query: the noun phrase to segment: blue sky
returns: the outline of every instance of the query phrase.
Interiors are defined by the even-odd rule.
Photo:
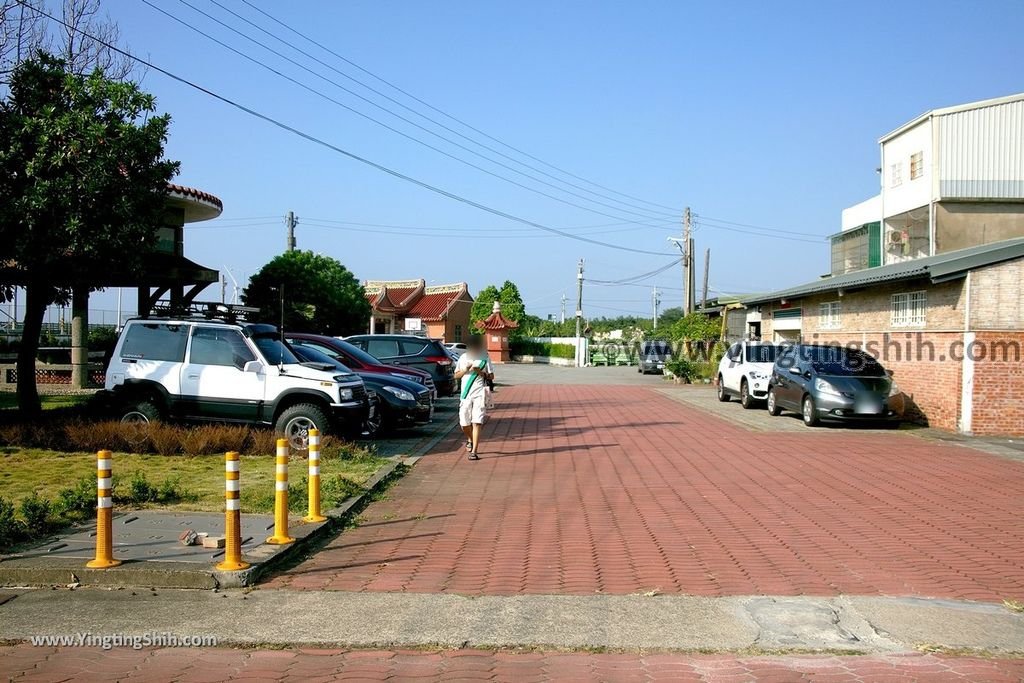
[[[828,243],[814,239],[838,231],[841,209],[877,193],[878,137],[927,109],[1022,91],[1024,4],[1018,1],[950,2],[765,3],[613,2],[420,3],[391,1],[252,3],[375,74],[506,143],[605,187],[669,207],[672,211],[640,204],[564,176],[484,138],[486,145],[612,199],[566,188],[617,208],[587,202],[491,164],[382,112],[219,26],[176,0],[153,0],[167,11],[352,108],[499,174],[595,210],[590,212],[526,191],[399,136],[250,63],[140,2],[105,2],[130,49],[185,77],[340,147],[467,198],[536,222],[656,254],[636,254],[573,241],[520,225],[436,195],[288,134],[151,71],[142,84],[173,117],[168,155],[183,162],[178,182],[216,193],[226,204],[222,220],[187,228],[186,255],[201,263],[245,277],[285,248],[284,213],[293,209],[300,218],[298,245],[337,257],[361,279],[422,278],[435,282],[468,281],[472,291],[509,278],[519,284],[530,313],[558,313],[560,294],[574,295],[576,260],[586,258],[588,279],[615,280],[650,271],[670,262],[683,206],[697,213],[698,263],[711,247],[710,287],[717,292],[748,292],[785,287],[813,278],[829,269]],[[681,303],[681,273],[677,266],[635,288],[587,286],[584,309],[589,317],[650,313],[650,284],[664,286],[663,308]],[[475,135],[269,22],[239,0],[218,0],[304,50],[470,136]],[[246,25],[206,0],[188,1],[338,82],[446,136],[453,137]],[[724,229],[734,222],[804,233],[802,237],[760,230],[754,235]],[[113,308],[113,292],[94,295],[93,308]],[[409,228],[371,228],[324,221],[404,226]],[[613,225],[631,219],[658,225]]]

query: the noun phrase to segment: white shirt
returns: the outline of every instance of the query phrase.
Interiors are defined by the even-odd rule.
[[[466,372],[461,379],[462,399],[467,400],[485,395],[486,380],[478,373],[469,372],[471,368],[479,368],[480,361],[486,361],[482,371],[489,374],[493,372],[493,365],[488,357],[473,357],[467,352],[460,356],[456,367],[456,371]]]

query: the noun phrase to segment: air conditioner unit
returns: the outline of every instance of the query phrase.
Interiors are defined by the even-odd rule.
[[[909,234],[905,231],[890,231],[888,238],[889,243],[894,246],[907,244],[909,241]]]

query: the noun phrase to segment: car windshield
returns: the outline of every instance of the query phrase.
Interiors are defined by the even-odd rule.
[[[777,347],[772,345],[754,345],[746,347],[745,357],[747,362],[756,363],[774,363],[777,356]]]
[[[670,357],[671,353],[670,348],[667,342],[646,342],[641,349],[641,354],[645,357],[663,359]]]
[[[301,362],[294,354],[290,348],[284,344],[276,334],[267,333],[253,336],[252,339],[266,362],[272,365],[285,364],[296,364]]]
[[[340,373],[345,374],[352,374],[350,370],[346,367],[337,359],[333,358],[322,352],[316,349],[301,345],[295,345],[291,347],[295,355],[302,361],[329,365]]]
[[[800,354],[803,359],[809,360],[814,371],[819,375],[838,376],[850,376],[881,377],[886,375],[884,369],[872,356],[859,350],[831,347],[808,347],[801,350]]]

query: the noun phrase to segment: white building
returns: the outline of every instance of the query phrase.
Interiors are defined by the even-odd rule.
[[[836,275],[1024,236],[1024,93],[929,111],[880,138],[880,194],[842,211],[842,232],[832,236],[832,275]]]

